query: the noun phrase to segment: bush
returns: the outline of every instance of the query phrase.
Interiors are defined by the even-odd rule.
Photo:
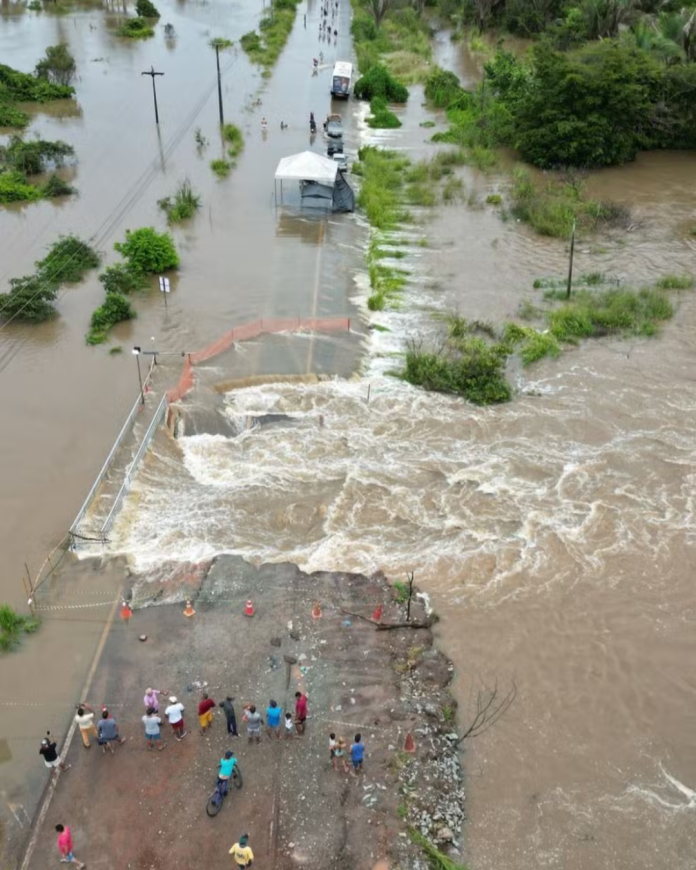
[[[223,138],[229,143],[228,152],[230,157],[235,158],[241,153],[244,147],[244,140],[242,132],[240,128],[233,124],[225,124],[222,128]]]
[[[26,617],[16,613],[7,603],[0,606],[0,650],[4,652],[10,651],[17,646],[20,642],[22,634],[27,634],[34,633],[39,627],[40,621],[32,617]]]
[[[46,171],[49,165],[60,166],[64,161],[65,157],[74,155],[74,148],[63,141],[49,141],[38,139],[26,141],[16,135],[11,137],[7,146],[0,146],[0,164],[3,163],[25,174],[36,174]]]
[[[69,98],[74,95],[74,90],[71,86],[56,84],[29,74],[19,72],[6,65],[0,64],[0,103],[15,102],[45,102],[58,99]]]
[[[513,392],[504,377],[506,361],[511,349],[505,344],[488,344],[481,338],[468,337],[449,344],[441,351],[425,351],[413,343],[407,352],[403,376],[408,382],[428,390],[458,394],[479,405],[486,405],[509,401]]]
[[[105,302],[94,311],[91,318],[91,327],[85,341],[91,345],[99,344],[106,340],[108,332],[115,324],[135,317],[135,313],[127,299],[119,293],[107,293]]]
[[[229,173],[231,171],[232,165],[229,161],[222,159],[215,159],[210,162],[210,166],[214,173],[219,177],[226,177]]]
[[[354,87],[354,94],[359,99],[371,100],[376,97],[382,97],[389,103],[405,103],[408,99],[408,89],[393,78],[386,68],[379,64],[372,67],[367,74],[363,75],[356,83]]]
[[[147,286],[148,281],[146,275],[141,271],[134,269],[129,265],[119,263],[106,268],[103,273],[99,275],[99,279],[103,286],[106,293],[119,293],[125,295],[135,292]]]
[[[47,198],[54,198],[69,195],[73,195],[77,193],[76,189],[61,178],[57,174],[52,173],[46,182],[40,188],[43,196]]]
[[[51,46],[46,49],[45,57],[38,62],[35,69],[35,75],[39,78],[59,85],[70,86],[76,74],[76,63],[66,44],[60,44],[55,46]]]
[[[193,192],[190,181],[186,178],[179,186],[173,198],[167,197],[158,202],[159,206],[166,211],[169,223],[174,223],[191,218],[200,207],[201,203],[201,198]]]
[[[0,203],[25,202],[35,201],[42,198],[42,191],[37,187],[29,184],[23,174],[14,170],[0,170]]]
[[[0,294],[0,321],[16,320],[28,322],[39,322],[47,320],[55,315],[55,309],[52,303],[56,298],[58,286],[52,283],[39,274],[9,280],[10,290],[7,294]]]
[[[443,70],[438,67],[433,70],[426,80],[425,85],[425,96],[429,103],[436,108],[440,108],[447,109],[454,103],[461,99],[463,93],[467,93],[461,88],[459,79],[453,72]]]
[[[128,38],[137,39],[145,39],[154,36],[154,30],[150,25],[147,19],[139,17],[126,20],[116,31],[117,35]]]
[[[42,260],[36,262],[37,274],[43,279],[57,284],[64,283],[73,283],[79,281],[85,272],[100,265],[100,256],[92,247],[75,236],[65,236],[50,246],[48,255]]]
[[[135,7],[135,10],[138,17],[146,19],[156,19],[160,17],[160,13],[154,4],[149,0],[137,0]]]
[[[145,227],[134,231],[126,230],[126,238],[124,242],[118,242],[114,244],[114,249],[126,258],[131,268],[144,273],[158,273],[178,267],[180,261],[172,237],[167,233],[158,233],[151,227]]]
[[[402,126],[401,122],[398,118],[388,107],[385,97],[376,97],[371,100],[370,107],[372,112],[371,116],[367,118],[366,123],[372,128],[378,128],[389,129],[398,128]]]
[[[0,101],[0,127],[21,128],[26,127],[29,123],[30,119],[28,114],[15,108],[7,103]]]

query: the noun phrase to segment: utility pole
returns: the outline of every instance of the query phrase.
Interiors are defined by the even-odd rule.
[[[146,75],[151,76],[152,80],[153,93],[155,113],[156,124],[159,125],[158,106],[157,101],[155,81],[155,76],[162,76],[165,74],[162,72],[158,72],[154,71],[154,67],[151,66],[151,70],[149,71],[142,72],[141,75]]]
[[[215,45],[217,72],[218,93],[219,109],[219,117],[221,127],[224,123],[222,94],[221,85],[221,76],[219,56],[219,45]]]
[[[569,265],[566,295],[566,299],[570,299],[573,270],[574,249],[575,239],[576,223],[574,220],[571,233],[570,250]]]

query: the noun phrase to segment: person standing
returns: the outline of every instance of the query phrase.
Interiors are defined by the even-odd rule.
[[[78,870],[87,866],[75,857],[73,851],[73,845],[71,831],[69,827],[62,824],[56,824],[55,829],[58,834],[57,841],[58,848],[61,856],[60,863],[73,863],[77,865]]]
[[[343,768],[343,772],[347,774],[349,771],[346,760],[346,745],[343,737],[339,737],[334,752],[334,759],[336,763],[333,768],[338,770],[340,764]]]
[[[199,723],[201,736],[212,726],[214,715],[213,711],[216,705],[213,699],[211,699],[207,693],[204,693],[198,706]]]
[[[307,714],[307,696],[298,690],[295,694],[295,717],[297,729],[297,733],[301,735],[305,733]]]
[[[49,731],[46,737],[42,739],[39,753],[43,758],[45,766],[51,771],[53,776],[55,773],[56,769],[67,770],[72,766],[66,764],[59,757],[57,749],[57,744]]]
[[[295,727],[291,713],[287,712],[285,715],[284,732],[285,730],[285,739],[291,738],[295,736]]]
[[[164,750],[166,742],[159,744],[161,738],[160,727],[162,721],[153,707],[150,707],[142,718],[145,729],[145,737],[148,743],[148,749],[151,750],[157,745],[158,751]]]
[[[219,703],[219,705],[225,713],[227,726],[227,733],[236,737],[238,734],[235,711],[233,705],[234,697],[227,696],[224,701]]]
[[[172,728],[175,737],[179,741],[185,737],[187,733],[185,729],[183,712],[185,708],[178,700],[176,696],[169,696],[169,705],[165,710],[165,714]]]
[[[337,746],[337,741],[335,733],[330,733],[329,740],[329,752],[330,762],[334,770],[337,769],[336,759],[335,755],[335,751]]]
[[[251,705],[245,713],[247,724],[248,739],[250,744],[255,740],[260,744],[260,735],[262,720],[261,714],[256,709],[255,705]]]
[[[229,852],[237,866],[241,870],[245,868],[251,867],[254,859],[253,853],[251,849],[248,845],[249,835],[245,834],[240,837],[238,842],[233,845]]]
[[[270,700],[269,705],[266,711],[266,730],[268,737],[272,740],[273,733],[275,733],[277,739],[280,739],[281,733],[281,722],[282,708],[280,708],[275,700]]]
[[[166,694],[166,690],[160,690],[151,688],[147,688],[143,701],[146,710],[151,707],[154,709],[155,713],[159,713],[159,700],[158,696],[161,694]]]
[[[112,754],[114,753],[113,744],[116,742],[120,744],[125,743],[127,738],[120,737],[118,731],[118,727],[116,722],[107,709],[103,709],[102,718],[99,722],[98,727],[98,743],[102,746],[102,750],[105,755],[107,747]]]
[[[362,773],[364,753],[365,748],[360,733],[355,735],[353,744],[351,746],[350,753],[353,766],[353,773],[356,777],[360,773]]]
[[[94,723],[94,712],[91,706],[85,702],[81,702],[77,709],[77,713],[75,719],[78,725],[83,745],[87,748],[91,748],[90,735],[98,737],[98,731]]]

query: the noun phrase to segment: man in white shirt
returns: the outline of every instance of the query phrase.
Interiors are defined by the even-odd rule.
[[[179,741],[185,737],[187,733],[184,729],[184,716],[183,718],[184,705],[179,702],[176,696],[169,696],[169,705],[165,710],[165,714],[176,738]]]
[[[92,707],[83,701],[78,707],[75,719],[78,725],[83,744],[86,748],[90,748],[90,734],[98,738],[98,732],[94,722],[94,713]]]

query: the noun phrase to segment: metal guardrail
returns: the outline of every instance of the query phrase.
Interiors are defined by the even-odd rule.
[[[141,460],[165,415],[168,404],[166,394],[162,398],[138,449],[127,471],[120,489],[116,496],[111,509],[102,526],[100,534],[103,541],[111,528],[125,496],[129,490],[134,476]]]

